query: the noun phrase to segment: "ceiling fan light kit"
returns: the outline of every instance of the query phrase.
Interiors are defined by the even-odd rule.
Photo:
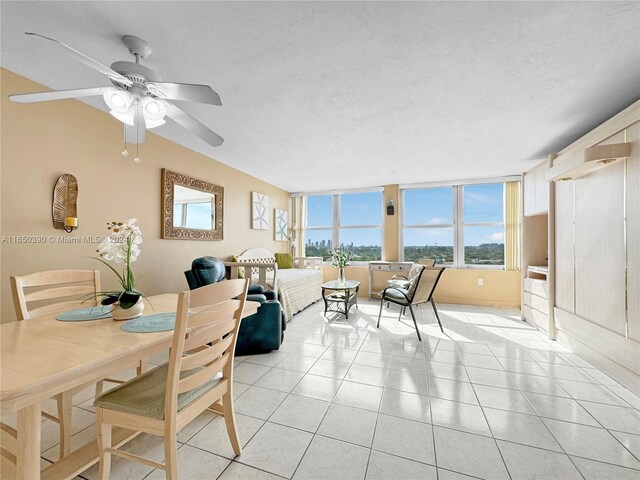
[[[153,51],[148,43],[142,39],[129,35],[123,37],[122,42],[135,58],[135,62],[125,61],[116,61],[109,68],[65,44],[54,39],[29,32],[25,34],[40,38],[63,48],[67,54],[95,70],[107,76],[114,86],[110,87],[96,87],[71,90],[15,95],[9,97],[13,102],[26,103],[102,95],[111,115],[123,123],[125,147],[122,153],[125,158],[128,154],[126,147],[128,142],[138,145],[145,142],[145,130],[157,127],[166,123],[166,117],[198,136],[212,146],[220,146],[224,139],[173,103],[172,100],[202,103],[221,106],[220,96],[209,86],[205,85],[165,82],[152,70],[140,64],[140,60],[148,58]],[[135,163],[141,162],[136,150]]]

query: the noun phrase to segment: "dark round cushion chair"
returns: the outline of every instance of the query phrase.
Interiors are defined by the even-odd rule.
[[[257,313],[242,319],[236,344],[235,354],[239,356],[267,353],[273,350],[278,350],[283,339],[286,325],[281,305],[277,299],[276,293],[271,290],[265,290],[261,285],[249,285],[247,300],[260,303]],[[193,290],[200,287],[226,280],[226,269],[223,261],[215,257],[206,256],[194,259],[190,270],[184,272],[190,289]]]

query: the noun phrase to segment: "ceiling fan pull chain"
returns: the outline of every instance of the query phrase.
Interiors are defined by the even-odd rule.
[[[139,155],[139,127],[140,129],[139,121],[140,121],[139,117],[141,114],[140,107],[140,103],[138,99],[136,99],[136,108],[134,118],[134,123],[136,131],[136,156],[133,161],[137,164],[141,162]],[[135,57],[138,59],[138,56]]]
[[[125,158],[126,157],[128,156],[127,145],[127,140],[126,136],[127,134],[126,123],[123,122],[124,138],[124,151],[123,149],[122,154]]]
[[[136,144],[136,157],[134,158],[134,162],[137,164],[141,163],[142,160],[141,159],[139,156],[138,151],[139,144]]]

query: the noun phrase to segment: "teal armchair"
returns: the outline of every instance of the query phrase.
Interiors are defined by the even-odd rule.
[[[267,353],[274,350],[278,350],[283,339],[286,325],[281,305],[278,301],[276,293],[270,290],[265,290],[261,285],[250,285],[246,301],[252,301],[260,303],[257,313],[242,319],[238,334],[235,352],[237,356]],[[194,260],[190,270],[184,272],[190,289],[193,290],[200,287],[226,280],[226,273],[223,261],[214,257],[201,257]]]

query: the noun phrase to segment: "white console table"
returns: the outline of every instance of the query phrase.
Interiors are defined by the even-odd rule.
[[[407,276],[411,267],[414,262],[398,262],[376,261],[369,262],[368,282],[369,286],[368,289],[369,299],[373,296],[372,290],[375,273],[388,273],[399,274]],[[375,293],[375,297],[379,297],[379,293]]]

